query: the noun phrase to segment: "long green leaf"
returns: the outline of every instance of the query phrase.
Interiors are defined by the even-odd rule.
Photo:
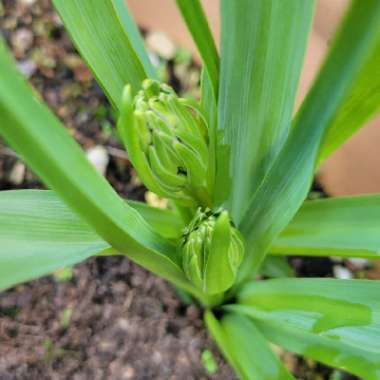
[[[164,237],[170,239],[176,239],[180,238],[183,232],[185,225],[183,220],[180,215],[172,210],[167,209],[163,209],[152,207],[142,202],[127,200],[128,205],[135,209],[148,223],[154,230]]]
[[[251,316],[264,335],[273,342],[283,346],[287,349],[335,367],[349,371],[367,380],[378,380],[380,376],[380,286],[379,281],[357,280],[311,279],[278,279],[247,284],[238,295],[238,306],[227,307]]]
[[[219,58],[215,43],[205,14],[202,7],[200,0],[194,0],[190,1],[186,0],[176,0],[177,5],[196,44],[206,69],[207,73],[212,84],[215,99],[217,100],[219,71]]]
[[[212,189],[214,206],[219,206],[225,201],[229,194],[231,187],[231,177],[229,173],[229,166],[230,148],[227,144],[223,144],[223,131],[217,128],[217,118],[218,116],[217,103],[213,94],[212,85],[208,75],[203,68],[201,79],[201,106],[203,107],[208,122],[210,142],[209,145],[209,151],[210,161],[209,166],[210,189]]]
[[[142,81],[148,76],[122,24],[126,20],[125,15],[119,15],[120,7],[116,7],[114,0],[104,0],[95,2],[91,0],[53,0],[54,5],[80,53],[86,61],[114,107],[118,108],[124,85],[129,82],[135,91],[139,89]],[[135,46],[136,41],[134,37]]]
[[[116,9],[117,14],[129,38],[131,43],[142,63],[146,72],[150,78],[156,78],[157,74],[150,60],[144,45],[144,42],[140,32],[134,20],[129,11],[125,0],[112,0]]]
[[[334,118],[330,123],[329,129],[323,141],[321,150],[319,156],[320,162],[334,151],[358,130],[370,118],[380,111],[380,27],[378,27],[376,39],[377,43],[369,55],[358,78],[352,86],[336,113]]]
[[[251,276],[257,268],[270,247],[271,243],[286,226],[294,216],[304,200],[311,184],[316,165],[321,142],[336,112],[339,108],[353,84],[361,74],[369,53],[373,48],[378,31],[380,19],[380,2],[376,0],[361,1],[355,0],[349,12],[333,43],[332,47],[317,79],[305,100],[294,122],[294,126],[288,139],[261,185],[249,204],[246,211],[244,219],[241,224],[241,229],[247,240],[247,252],[242,266],[241,277]]]
[[[380,258],[380,194],[354,197],[324,199],[305,202],[292,221],[273,243],[269,253],[281,255],[292,254],[312,256],[338,256],[349,257]]]
[[[17,191],[0,191],[0,290],[13,285],[48,273],[63,266],[73,264],[93,255],[115,254],[110,245],[100,238],[90,226],[76,215],[54,192],[46,190],[15,190]],[[163,236],[170,238],[177,238],[182,228],[181,223],[175,213],[168,210],[155,209],[143,203],[132,201],[127,203],[140,212],[144,219]]]
[[[290,128],[293,107],[309,30],[312,19],[314,0],[241,0],[237,1],[221,0],[221,65],[219,103],[219,127],[225,131],[225,141],[231,145],[232,153],[230,169],[233,177],[233,185],[228,206],[236,223],[239,223],[247,203],[258,187],[284,142]]]
[[[79,262],[90,256],[101,253],[110,248],[109,244],[102,239],[85,223],[65,205],[50,191],[17,190],[0,192],[0,291],[15,284],[47,274],[58,268]]]
[[[137,211],[130,207],[121,199],[107,182],[91,165],[77,144],[44,105],[33,96],[31,90],[16,69],[4,45],[0,41],[0,70],[2,81],[0,89],[0,114],[1,118],[0,133],[40,177],[48,185],[106,241],[115,249],[127,255],[134,261],[155,273],[191,291],[194,289],[186,279],[180,267],[175,246],[153,231]]]
[[[287,262],[286,257],[275,256],[271,256],[267,255],[260,269],[260,274],[270,278],[274,278],[295,277],[295,272],[291,265]]]
[[[289,380],[294,378],[286,369],[271,350],[267,342],[252,322],[244,316],[236,314],[226,314],[219,322],[209,311],[205,316],[206,322],[209,329],[221,350],[225,354],[226,358],[234,368],[242,380]]]

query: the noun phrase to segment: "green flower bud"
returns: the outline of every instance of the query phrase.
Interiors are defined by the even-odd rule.
[[[184,232],[181,245],[183,269],[189,280],[206,293],[211,294],[216,294],[228,290],[233,284],[239,267],[242,261],[244,254],[244,243],[241,235],[238,230],[234,227],[230,219],[227,211],[218,210],[214,212],[209,209],[204,210],[198,209],[194,218],[186,228]]]
[[[207,127],[200,110],[196,110],[184,99],[178,98],[171,87],[153,80],[148,79],[143,82],[141,90],[133,98],[130,85],[125,87],[122,102],[121,113],[118,123],[118,130],[128,151],[130,159],[142,181],[152,191],[163,197],[172,198],[186,205],[197,203],[205,207],[211,204],[208,186],[209,164],[209,144]]]

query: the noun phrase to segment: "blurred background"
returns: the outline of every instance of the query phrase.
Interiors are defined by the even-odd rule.
[[[379,153],[380,137],[380,116],[371,121],[325,162],[319,173],[318,178],[324,189],[330,195],[350,195],[374,192],[380,192],[380,157]],[[349,0],[317,0],[317,4],[314,23],[311,32],[297,99],[297,105],[299,105],[312,82],[322,61],[330,40],[336,29],[342,16],[349,3]],[[140,25],[148,30],[162,31],[180,46],[184,46],[192,52],[197,60],[196,50],[172,0],[126,0],[129,6]],[[204,7],[217,40],[219,36],[220,27],[219,22],[219,0],[202,0]]]

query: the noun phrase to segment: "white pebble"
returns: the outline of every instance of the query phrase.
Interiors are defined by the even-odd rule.
[[[104,175],[106,172],[107,167],[109,162],[109,158],[107,150],[102,146],[98,145],[87,150],[86,154],[87,158],[93,165],[100,174]]]
[[[336,265],[336,266],[333,267],[334,278],[335,277],[339,279],[351,279],[353,276],[351,272],[346,268],[345,267]]]
[[[17,30],[16,30],[12,36],[11,39],[11,43],[14,48],[15,49],[19,52],[23,54],[29,49],[32,47],[33,43],[33,38],[34,40],[33,34],[29,29],[25,28],[21,28]]]
[[[17,66],[19,70],[26,78],[30,78],[35,72],[37,68],[36,64],[32,61],[27,59],[28,60],[19,61],[17,64]]]
[[[12,184],[16,185],[20,185],[23,181],[25,176],[26,169],[24,164],[22,162],[18,161],[12,168],[10,173],[9,176],[9,180]]]
[[[147,47],[151,49],[151,50],[159,55],[163,58],[168,60],[171,59],[175,56],[176,49],[174,44],[168,38],[164,33],[158,32],[153,32],[148,34],[146,41]]]
[[[364,258],[349,258],[348,261],[352,264],[358,269],[363,269],[368,266],[369,262],[369,260]]]

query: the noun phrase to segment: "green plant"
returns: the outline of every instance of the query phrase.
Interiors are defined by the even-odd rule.
[[[354,0],[335,37],[321,70],[298,112],[292,117],[295,96],[313,11],[313,0],[221,0],[221,52],[219,56],[199,0],[177,0],[177,4],[200,52],[204,65],[201,85],[202,97],[199,103],[180,98],[169,86],[159,83],[143,46],[141,37],[122,0],[107,0],[95,3],[89,0],[53,0],[54,4],[71,36],[119,115],[118,130],[139,175],[149,189],[170,199],[170,208],[163,210],[121,199],[87,161],[79,147],[18,73],[4,44],[0,43],[0,133],[40,177],[52,191],[5,191],[0,193],[0,285],[2,289],[75,263],[93,255],[122,254],[172,283],[204,307],[206,324],[226,358],[242,379],[289,379],[293,378],[271,350],[268,342],[370,380],[380,379],[380,285],[377,281],[285,278],[293,275],[283,258],[288,254],[324,256],[379,258],[380,238],[380,195],[305,201],[315,172],[321,162],[378,111],[380,106],[380,2],[376,0]],[[260,270],[265,266],[281,278],[258,281]]]

